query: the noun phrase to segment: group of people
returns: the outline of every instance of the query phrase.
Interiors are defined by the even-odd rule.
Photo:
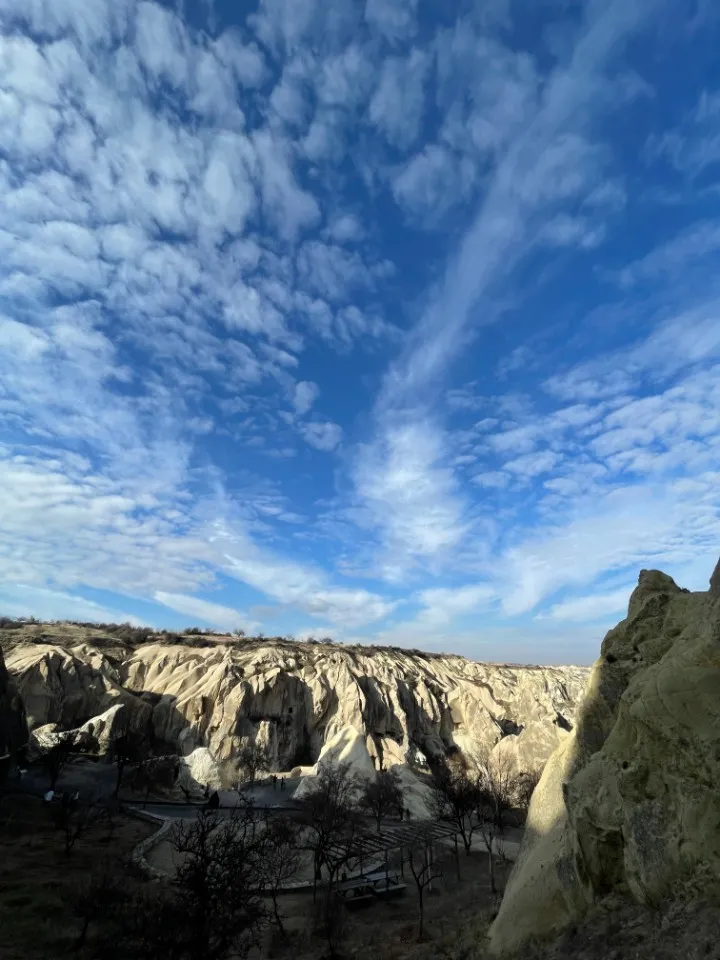
[[[285,790],[285,780],[283,777],[279,777],[275,774],[271,774],[271,780],[273,788],[275,790],[279,779],[280,782],[280,790],[283,791]]]

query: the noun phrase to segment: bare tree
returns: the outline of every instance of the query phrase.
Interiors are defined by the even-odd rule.
[[[40,761],[49,778],[49,790],[55,790],[62,771],[71,761],[83,751],[83,743],[81,735],[76,731],[66,731],[47,734],[43,740],[36,742]]]
[[[171,789],[178,778],[180,767],[179,759],[171,754],[167,756],[151,757],[142,761],[135,771],[131,784],[131,789],[144,794],[143,807],[148,803],[150,795],[153,791],[165,791]]]
[[[102,824],[107,826],[109,835],[111,836],[114,826],[110,809],[107,804],[95,799],[83,801],[73,800],[64,795],[61,803],[53,807],[52,812],[56,829],[61,830],[64,835],[64,853],[69,858],[77,841],[83,837],[94,832],[96,827]]]
[[[515,781],[515,791],[514,802],[524,821],[526,820],[532,796],[541,776],[541,770],[534,770],[532,771],[524,771],[518,774]]]
[[[116,734],[112,741],[110,750],[111,756],[116,765],[117,773],[114,795],[118,795],[121,788],[124,774],[128,765],[142,762],[146,751],[146,737],[143,733],[132,728],[132,720],[129,712],[126,707],[116,728]]]
[[[431,786],[432,790],[431,803],[434,814],[439,819],[447,820],[453,824],[462,838],[466,853],[470,853],[478,803],[480,797],[478,777],[463,769],[452,770],[447,764],[437,764],[433,767]]]
[[[254,783],[259,772],[269,770],[271,760],[268,748],[266,746],[255,741],[249,741],[239,752],[237,758],[238,765],[252,785]]]
[[[358,812],[356,804],[358,785],[348,763],[322,765],[312,788],[303,800],[303,804],[310,834],[310,848],[313,854],[314,866],[314,898],[317,891],[317,882],[321,877],[322,867],[327,869],[329,880],[329,890],[340,868],[351,857],[352,841],[356,835],[358,826]]]
[[[262,898],[261,865],[266,848],[262,830],[257,830],[255,813],[250,808],[227,818],[205,811],[200,812],[195,821],[181,821],[171,839],[178,865],[173,884],[147,884],[127,891],[108,878],[103,883],[98,910],[102,910],[93,944],[93,955],[108,960],[228,960],[242,960],[259,940],[259,933],[269,917]],[[86,891],[79,896],[76,911],[83,924],[80,938],[85,939],[88,927],[94,919]]]
[[[273,916],[281,935],[286,936],[278,903],[278,896],[282,889],[298,875],[302,861],[303,853],[298,841],[298,832],[297,825],[287,818],[267,818],[264,827],[264,852],[260,863],[260,867],[263,887],[271,898],[273,907]]]
[[[402,787],[400,778],[395,770],[389,771],[379,771],[372,780],[368,781],[364,788],[360,797],[360,805],[373,816],[377,824],[377,832],[381,833],[381,820],[394,813],[402,815],[404,805]]]
[[[517,774],[513,765],[507,757],[502,754],[492,753],[487,749],[477,757],[478,782],[481,788],[481,798],[485,808],[489,807],[489,811],[497,828],[501,833],[504,827],[507,813],[512,809],[517,790]]]
[[[436,864],[433,854],[433,836],[429,830],[419,831],[415,842],[409,848],[408,864],[416,886],[418,901],[419,918],[418,939],[422,941],[424,934],[424,898],[426,889],[431,889],[432,881],[442,877],[441,868]]]
[[[266,911],[258,891],[262,860],[265,854],[263,831],[257,831],[255,814],[250,808],[237,815],[223,820],[216,814],[203,811],[191,825],[181,822],[173,842],[180,863],[175,880],[176,892],[175,898],[184,948],[182,955],[191,960],[224,960],[227,956],[244,957],[257,941],[259,931],[266,920]]]
[[[497,893],[495,869],[495,855],[498,851],[498,844],[503,832],[507,812],[512,809],[517,790],[517,775],[506,757],[486,751],[478,757],[478,777],[479,789],[476,809],[479,829],[487,851],[490,888],[493,894]]]

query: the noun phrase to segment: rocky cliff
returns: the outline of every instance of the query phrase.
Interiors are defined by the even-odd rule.
[[[10,678],[0,648],[0,783],[7,773],[16,753],[27,743],[28,734],[23,705],[18,695],[15,685]]]
[[[56,722],[75,727],[121,702],[128,708],[134,726],[150,729],[157,748],[188,755],[204,747],[233,779],[233,760],[247,740],[258,740],[268,745],[275,770],[314,764],[324,747],[349,727],[361,734],[370,757],[378,766],[405,763],[414,752],[428,756],[458,749],[470,754],[481,745],[496,745],[522,770],[540,766],[571,729],[587,676],[585,667],[544,668],[478,664],[458,657],[285,641],[242,641],[217,637],[201,646],[150,643],[123,650],[91,631],[52,638],[48,628],[30,643],[16,638],[6,660],[25,702],[32,728]]]
[[[691,593],[678,587],[671,578],[657,571],[643,571],[629,602],[628,617],[606,635],[592,672],[574,731],[549,760],[531,803],[526,836],[489,939],[495,954],[517,949],[528,940],[562,928],[609,893],[625,895],[645,904],[657,903],[691,873],[720,882],[720,680],[720,563],[712,578],[709,592]]]

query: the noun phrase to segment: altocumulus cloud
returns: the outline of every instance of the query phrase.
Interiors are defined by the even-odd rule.
[[[446,648],[495,659],[590,659],[593,633],[616,617],[639,566],[659,566],[699,588],[719,542],[720,295],[713,265],[720,235],[716,121],[720,76],[705,50],[720,25],[709,9],[688,26],[676,0],[588,0],[570,9],[525,3],[449,4],[440,17],[415,0],[258,0],[241,13],[228,3],[176,6],[131,0],[5,0],[0,43],[0,478],[0,607],[7,612],[256,629],[305,635],[330,627],[337,635]],[[691,61],[693,78],[679,92],[671,80]],[[667,111],[647,111],[648,97],[667,104]]]

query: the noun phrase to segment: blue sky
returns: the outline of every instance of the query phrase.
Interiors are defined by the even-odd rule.
[[[0,22],[0,610],[17,615],[136,620],[160,626],[202,625],[450,650],[480,659],[532,662],[590,662],[606,629],[621,617],[641,567],[661,567],[691,589],[704,589],[720,545],[720,65],[720,10],[701,0],[494,0],[440,3],[417,0],[263,0],[258,3],[4,0]]]

